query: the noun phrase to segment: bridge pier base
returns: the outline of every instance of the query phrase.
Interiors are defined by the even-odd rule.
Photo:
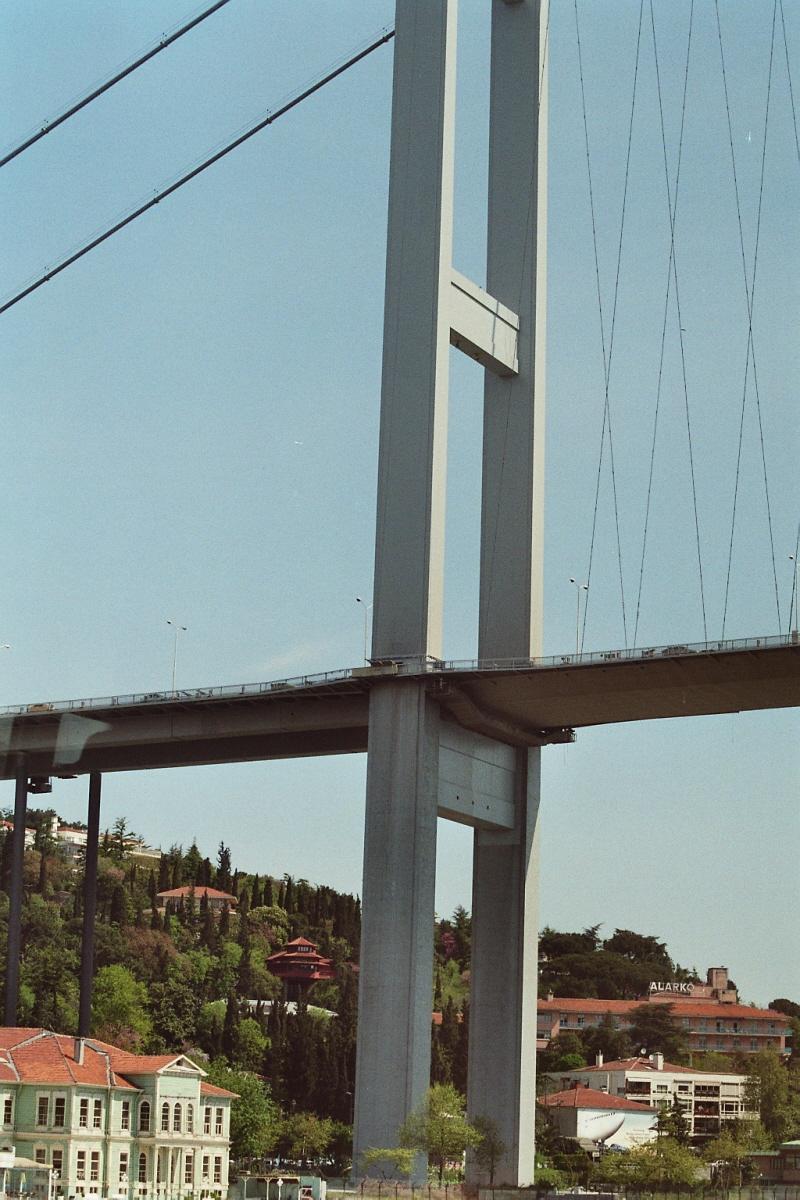
[[[536,834],[540,792],[540,749],[517,750],[516,793],[516,825],[513,831],[476,829],[474,839],[468,1091],[469,1119],[484,1116],[494,1120],[506,1150],[494,1173],[494,1184],[521,1187],[532,1185],[534,1172],[535,1058],[538,930],[537,912],[538,874],[538,840]],[[489,1178],[470,1155],[467,1182],[486,1184]]]
[[[365,833],[354,1144],[354,1172],[365,1174],[362,1156],[367,1149],[397,1146],[400,1124],[423,1099],[429,1085],[433,972],[435,864],[436,860],[439,730],[438,705],[427,696],[424,684],[394,682],[374,687],[370,700],[369,741]],[[420,1156],[414,1181],[425,1182],[424,1160]]]

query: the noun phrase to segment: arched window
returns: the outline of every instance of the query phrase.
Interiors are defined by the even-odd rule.
[[[139,1111],[139,1128],[140,1132],[150,1132],[151,1110],[150,1103],[146,1100],[141,1103]]]
[[[180,1103],[176,1103],[174,1107],[173,1118],[173,1132],[181,1132],[182,1122],[182,1109]]]
[[[145,1152],[140,1152],[138,1159],[138,1183],[147,1183],[147,1156]]]
[[[186,1127],[188,1133],[194,1133],[194,1106],[191,1104],[187,1104],[187,1116]]]
[[[162,1106],[161,1115],[161,1131],[169,1131],[169,1104],[165,1101]]]

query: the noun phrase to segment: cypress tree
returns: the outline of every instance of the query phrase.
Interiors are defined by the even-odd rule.
[[[263,903],[261,889],[258,874],[255,874],[253,881],[250,903],[252,908],[261,907]]]
[[[230,933],[230,909],[226,902],[221,911],[218,929],[219,940],[222,941],[228,938]]]
[[[263,906],[272,907],[275,902],[272,879],[268,876],[267,876],[264,883],[263,896]]]
[[[222,1052],[232,1064],[235,1057],[235,1049],[240,1021],[237,999],[235,992],[231,989],[227,999],[225,1017],[222,1032]]]
[[[168,857],[162,853],[159,865],[159,871],[157,892],[163,892],[169,890],[171,886],[171,876],[170,863]]]

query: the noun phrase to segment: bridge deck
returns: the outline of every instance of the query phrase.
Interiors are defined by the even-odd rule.
[[[691,647],[681,646],[512,663],[397,664],[263,684],[16,706],[0,711],[0,779],[13,776],[12,752],[25,752],[31,775],[58,775],[349,753],[367,750],[369,691],[388,677],[410,682],[424,680],[448,717],[464,727],[511,744],[532,745],[571,740],[573,730],[593,725],[795,706],[800,705],[800,647],[795,636]]]

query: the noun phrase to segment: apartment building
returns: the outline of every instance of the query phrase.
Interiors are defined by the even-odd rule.
[[[596,1065],[549,1073],[546,1078],[552,1082],[555,1091],[584,1087],[656,1109],[663,1105],[670,1106],[676,1098],[683,1109],[691,1138],[699,1139],[718,1136],[725,1123],[757,1118],[758,1114],[749,1107],[746,1092],[747,1077],[741,1074],[701,1071],[665,1062],[661,1054],[653,1054],[645,1058],[639,1057],[603,1063],[603,1055],[598,1055]]]

